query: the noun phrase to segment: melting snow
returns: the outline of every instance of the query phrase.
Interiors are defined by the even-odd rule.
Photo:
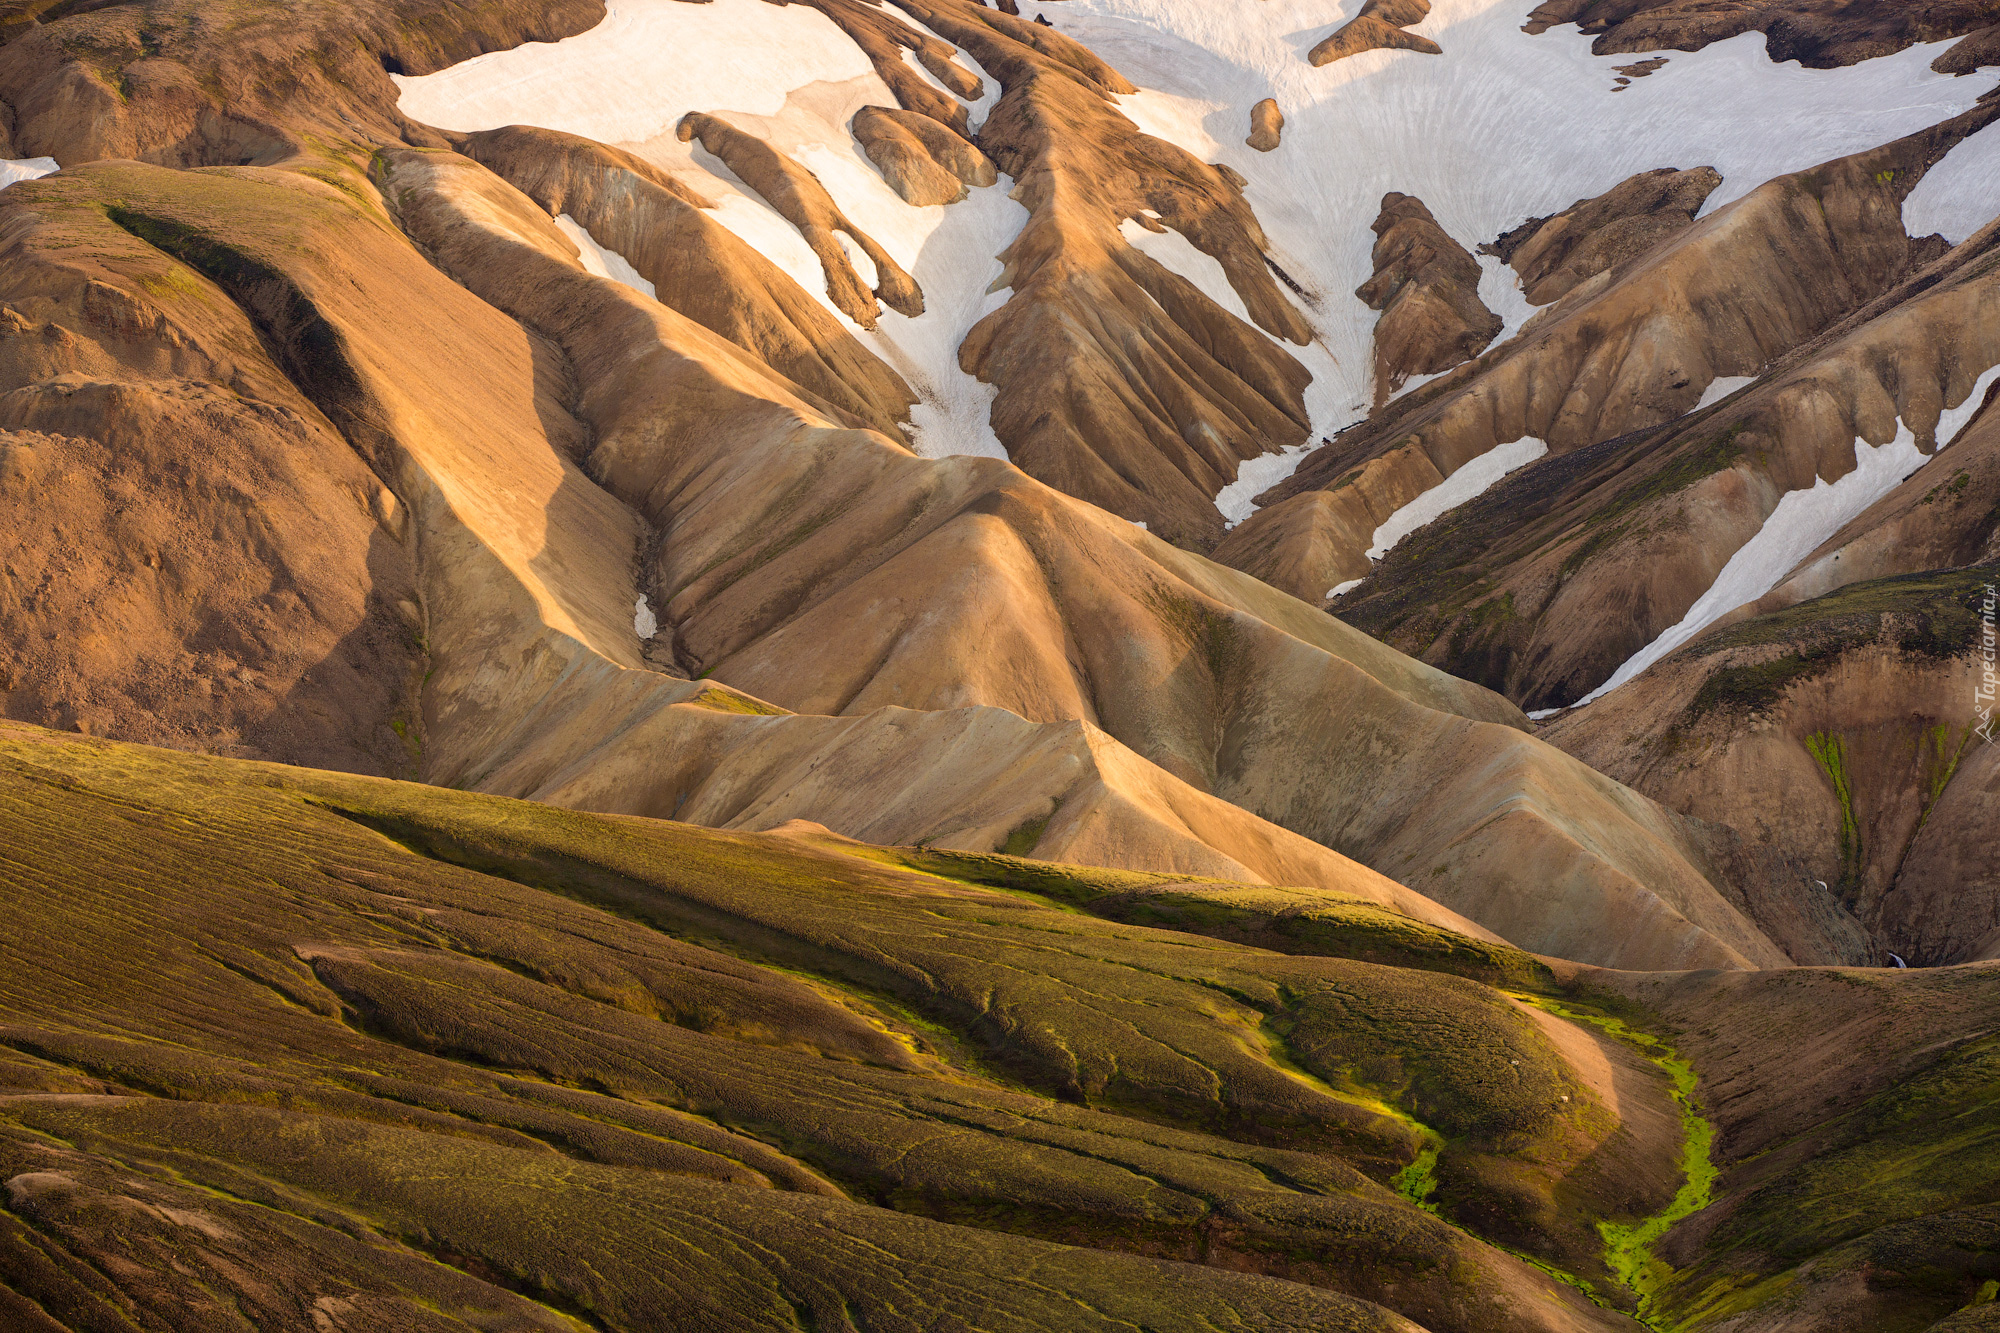
[[[1901,420],[1896,438],[1878,447],[1856,439],[1856,468],[1832,484],[1816,477],[1812,487],[1786,493],[1752,539],[1736,552],[1709,588],[1680,621],[1621,665],[1607,680],[1575,705],[1587,704],[1632,679],[1729,612],[1769,593],[1805,558],[1930,460],[1918,448],[1915,435]],[[1978,409],[1990,385],[2000,377],[2000,365],[1985,371],[1963,403],[1942,413],[1935,437],[1942,451]]]
[[[36,179],[56,172],[60,169],[55,159],[47,157],[24,159],[0,159],[0,190],[19,182]]]
[[[642,276],[621,254],[603,247],[588,231],[566,213],[554,219],[556,226],[578,246],[581,262],[587,271],[625,285],[650,298],[657,299],[656,286]]]
[[[554,44],[538,43],[475,58],[434,75],[397,78],[404,114],[442,128],[468,131],[522,123],[574,133],[628,149],[683,177],[717,204],[710,216],[765,255],[907,380],[920,399],[910,416],[919,453],[1006,456],[989,424],[994,391],[959,368],[956,352],[974,323],[1006,301],[1008,290],[988,291],[1003,270],[997,257],[1016,237],[1029,214],[1009,197],[1008,177],[951,206],[914,208],[883,181],[850,133],[851,116],[863,105],[898,105],[859,48],[818,11],[804,5],[776,6],[761,0],[720,0],[698,6],[675,0],[610,0],[606,20],[588,33]],[[679,143],[673,127],[688,110],[706,110],[770,141],[816,174],[844,212],[912,274],[924,291],[926,313],[914,320],[884,308],[875,332],[863,330],[831,305],[820,263],[794,227],[699,146]],[[988,92],[971,110],[975,119],[998,98],[998,84],[976,68]],[[859,275],[871,280],[873,267],[859,248],[842,239]]]
[[[1306,443],[1239,463],[1236,481],[1222,488],[1214,503],[1230,528],[1237,526],[1255,511],[1255,497],[1290,476],[1312,446]]]
[[[1746,386],[1755,382],[1756,376],[1718,376],[1710,382],[1695,407],[1691,411],[1704,409],[1717,403]]]
[[[1384,192],[1395,190],[1420,196],[1447,232],[1471,250],[1531,216],[1553,213],[1647,168],[1712,165],[1724,174],[1709,209],[1742,196],[1771,177],[1889,141],[1963,111],[1994,83],[1986,74],[1957,79],[1927,69],[1943,44],[1920,46],[1844,69],[1823,71],[1770,62],[1756,33],[1683,54],[1614,95],[1612,67],[1634,57],[1590,55],[1590,39],[1568,25],[1534,37],[1519,31],[1527,7],[1517,0],[1437,0],[1429,17],[1411,30],[1440,42],[1444,55],[1373,51],[1315,70],[1304,58],[1314,43],[1361,8],[1351,0],[1020,0],[1024,17],[1042,15],[1107,59],[1143,91],[1119,104],[1141,128],[1241,172],[1276,261],[1317,301],[1308,312],[1324,343],[1303,358],[1316,377],[1308,398],[1318,441],[1370,399],[1374,314],[1350,293],[1371,275],[1369,230]],[[1953,231],[1929,211],[1934,207],[1982,222],[2000,210],[2000,168],[1990,167],[2000,131],[1990,129],[1958,149],[1917,190],[1922,227]],[[1482,257],[1481,297],[1516,333],[1532,311],[1498,259]],[[1273,96],[1287,121],[1280,148],[1266,155],[1245,146],[1251,107]]]
[[[1253,323],[1244,302],[1229,282],[1220,262],[1197,248],[1179,232],[1171,229],[1158,232],[1149,230],[1131,218],[1120,224],[1120,233],[1132,245],[1166,268],[1191,282],[1207,296],[1237,318],[1247,323]]]
[[[426,76],[391,76],[401,89],[400,110],[425,124],[466,132],[520,123],[567,131],[609,144],[632,144],[668,134],[685,111],[724,109],[765,116],[779,112],[794,89],[818,81],[839,81],[873,73],[867,57],[822,12],[805,5],[774,6],[762,0],[720,0],[695,6],[676,0],[608,0],[606,18],[590,31],[553,44],[536,42],[476,57]]]
[[[1904,202],[1905,227],[1912,237],[1940,233],[1956,245],[1994,217],[1996,196],[2000,196],[2000,130],[1990,125],[1954,147],[1941,162],[1932,167]]]
[[[1477,293],[1484,305],[1503,319],[1503,328],[1490,345],[1496,346],[1513,337],[1538,310],[1528,300],[1520,286],[1519,275],[1495,255],[1477,254],[1482,271]],[[1482,242],[1473,240],[1468,243],[1468,248]]]
[[[1332,600],[1342,596],[1361,584],[1362,579],[1353,579],[1341,583],[1328,590],[1325,600]]]
[[[1395,511],[1375,532],[1370,550],[1366,554],[1370,560],[1379,560],[1402,539],[1452,509],[1478,496],[1507,474],[1547,454],[1547,443],[1531,437],[1498,446],[1464,464],[1440,483]]]
[[[1559,707],[1528,712],[1526,716],[1531,720],[1537,721],[1544,720],[1565,710]]]
[[[638,638],[642,640],[651,640],[657,633],[659,628],[657,618],[649,605],[648,598],[642,594],[637,599],[635,606],[634,629]]]

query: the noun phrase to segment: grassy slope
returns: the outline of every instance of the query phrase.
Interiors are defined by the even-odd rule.
[[[1397,1327],[1386,1311],[1330,1292],[1222,1270],[1277,1272],[1391,1300],[1433,1329],[1618,1327],[1343,1162],[1389,1173],[1414,1149],[1405,1124],[1343,1070],[1293,1071],[1265,1020],[1328,1021],[1333,966],[1126,926],[766,838],[592,817],[421,787],[215,760],[17,729],[0,736],[0,892],[22,927],[0,940],[0,1150],[19,1185],[0,1221],[5,1298],[72,1328],[144,1326],[230,1306],[278,1328],[320,1298],[352,1301],[383,1328],[523,1326],[672,1327],[899,1327],[892,1310],[913,1305],[985,1328]],[[1340,997],[1393,1028],[1410,993],[1341,976]],[[1532,1033],[1481,999],[1461,1019],[1532,1060]],[[462,861],[508,862],[505,879],[409,850],[368,824]]]
[[[1612,1298],[1616,1280],[1576,1241],[1598,1219],[1633,1228],[1668,1205],[1681,1181],[1664,1180],[1619,1211],[1579,1182],[1616,1175],[1620,1149],[1599,1105],[1511,1000],[1465,970],[1578,1012],[1595,1000],[1526,955],[1435,935],[1367,905],[1151,877],[590,816],[431,788],[175,754],[18,728],[0,734],[0,891],[19,927],[0,936],[0,1162],[10,1183],[0,1224],[0,1313],[26,1329],[185,1326],[232,1307],[262,1327],[298,1327],[321,1298],[378,1328],[896,1327],[894,1310],[948,1311],[975,1328],[1396,1327],[1382,1301],[1434,1330],[1629,1327],[1553,1279],[1559,1269]],[[1992,1042],[1982,1042],[1778,1150],[1783,1170],[1743,1177],[1705,1243],[1660,1246],[1651,1323],[1701,1325],[1794,1298],[1800,1268],[1893,1268],[1912,1330],[1975,1299],[1992,1251]],[[1541,1272],[1473,1239],[1468,1227],[1533,1257]],[[1208,935],[1155,929],[1138,918],[1171,919]]]

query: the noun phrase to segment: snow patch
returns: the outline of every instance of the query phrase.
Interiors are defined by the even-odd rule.
[[[1341,583],[1328,590],[1325,600],[1332,600],[1337,599],[1361,584],[1365,580],[1359,579],[1352,579]]]
[[[1896,438],[1878,447],[1856,439],[1856,468],[1832,484],[1816,477],[1812,487],[1786,493],[1752,539],[1735,553],[1706,592],[1678,622],[1620,666],[1612,676],[1577,703],[1586,704],[1621,686],[1691,639],[1723,615],[1772,591],[1808,556],[1930,460],[1919,450],[1913,430],[1899,419]],[[1985,371],[1960,406],[1942,412],[1935,438],[1941,451],[1980,407],[1987,390],[2000,375],[2000,365]]]
[[[578,246],[581,264],[589,272],[622,284],[652,299],[658,300],[656,286],[641,275],[624,256],[601,245],[590,232],[569,215],[563,214],[554,218],[555,226]]]
[[[1548,454],[1546,442],[1528,437],[1498,446],[1464,464],[1444,480],[1394,512],[1374,533],[1372,546],[1366,554],[1370,560],[1378,560],[1405,537],[1454,508],[1478,496],[1509,473]]]
[[[50,157],[39,157],[24,159],[0,159],[0,190],[13,184],[35,179],[52,174],[60,169],[56,160]]]
[[[1180,147],[1205,162],[1213,162],[1222,147],[1204,125],[1215,111],[1226,109],[1224,104],[1199,97],[1181,96],[1155,89],[1142,88],[1135,94],[1113,95],[1119,110],[1142,132]],[[1247,136],[1248,121],[1244,127]]]
[[[957,57],[958,62],[976,76],[982,84],[981,96],[968,102],[963,98],[956,99],[967,109],[969,130],[975,136],[983,124],[985,117],[997,103],[1003,92],[1001,84],[976,63],[967,52],[960,50]],[[881,0],[876,0],[875,8],[893,17],[914,31],[939,41],[944,41],[932,29],[896,7]],[[904,61],[915,65],[930,83],[955,97],[954,93],[923,68],[913,51],[904,48]],[[885,105],[901,105],[893,101]]]
[[[1903,214],[1906,230],[1912,237],[1940,233],[1954,244],[1960,243],[2000,212],[2000,131],[1990,124],[1957,145],[1924,176],[1904,202]]]
[[[669,132],[688,110],[776,114],[794,89],[814,82],[846,80],[874,72],[865,54],[823,13],[806,5],[775,6],[762,0],[719,0],[694,6],[678,0],[609,0],[605,20],[587,32],[555,43],[535,42],[473,58],[428,76],[390,76],[400,89],[399,110],[428,126],[473,132],[519,123],[560,130],[611,144],[638,143]]]
[[[1527,712],[1526,716],[1531,720],[1538,721],[1545,720],[1565,710],[1560,707]]]
[[[1230,283],[1220,262],[1198,248],[1177,230],[1151,231],[1129,218],[1120,223],[1120,234],[1132,245],[1166,268],[1189,281],[1220,306],[1247,324],[1254,324],[1243,300]]]
[[[1235,480],[1216,494],[1215,505],[1224,518],[1227,528],[1233,528],[1251,516],[1256,510],[1255,497],[1290,476],[1313,446],[1302,444],[1240,462]]]
[[[1495,255],[1477,254],[1481,268],[1478,295],[1484,305],[1503,319],[1503,328],[1490,345],[1497,346],[1515,336],[1538,311],[1529,301],[1521,287],[1518,274]]]
[[[1018,235],[1029,214],[1009,196],[1010,178],[947,207],[913,208],[888,186],[850,133],[851,118],[864,105],[896,106],[896,100],[860,49],[815,8],[740,0],[691,5],[679,0],[610,0],[606,21],[582,36],[485,55],[430,76],[398,79],[402,110],[416,120],[459,131],[531,123],[622,147],[691,182],[715,204],[709,215],[775,264],[908,382],[920,400],[911,411],[911,433],[919,452],[932,457],[960,454],[1006,457],[989,424],[994,391],[959,369],[956,352],[974,323],[1002,305],[1009,293],[988,291],[1004,270],[997,256]],[[718,114],[790,155],[817,176],[844,212],[916,278],[924,293],[926,312],[914,320],[884,309],[874,331],[863,330],[832,306],[820,262],[798,231],[700,146],[680,143],[672,129],[689,109]],[[836,233],[861,279],[875,286],[874,266],[851,239]],[[986,108],[999,98],[999,84],[974,66],[987,90]]]
[[[656,615],[650,607],[648,599],[644,594],[638,596],[635,606],[634,627],[636,636],[643,641],[653,639],[658,632],[659,627]]]
[[[1718,376],[1710,382],[1692,411],[1699,411],[1719,402],[1746,386],[1756,382],[1757,376]]]

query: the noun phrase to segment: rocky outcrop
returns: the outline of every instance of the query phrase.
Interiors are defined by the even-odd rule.
[[[1939,439],[1939,446],[1950,450],[1936,471],[1927,467],[1916,473],[1818,547],[1764,597],[1718,622],[1775,612],[1857,582],[1933,570],[1959,568],[2000,558],[2000,410],[2000,383],[1988,389],[1980,409],[1954,439]]]
[[[1729,821],[1808,865],[1815,880],[1833,885],[1880,955],[1890,951],[1915,964],[1936,965],[1988,956],[2000,929],[1991,841],[1976,831],[1993,816],[1990,749],[1976,730],[1986,592],[2000,569],[2000,415],[1988,409],[1965,427],[1937,464],[1923,468],[1814,552],[1768,595],[1719,620],[1713,629],[1626,685],[1548,729],[1549,739],[1680,811]]]
[[[1766,431],[1791,439],[1801,465],[1836,476],[1852,468],[1854,438],[1892,439],[1897,411],[1907,411],[1920,432],[1936,421],[1945,391],[1968,393],[1972,374],[1917,307],[1854,341],[1825,376],[1799,370],[1783,405],[1754,410],[1739,397],[1724,415],[1686,416],[1718,376],[1752,376],[1795,355],[1894,290],[1933,254],[1903,231],[1899,204],[1948,149],[2000,116],[1992,100],[1931,130],[1767,184],[1571,291],[1509,342],[1401,399],[1307,458],[1292,479],[1261,497],[1265,507],[1231,534],[1222,558],[1304,597],[1370,574],[1369,535],[1390,515],[1469,461],[1505,443],[1532,437],[1558,457],[1598,446],[1563,472],[1538,463],[1538,522],[1513,528],[1509,557],[1442,539],[1393,577],[1423,580],[1393,593],[1381,579],[1350,594],[1341,611],[1405,648],[1542,706],[1577,698],[1682,614],[1759,522],[1736,497],[1719,504],[1693,481],[1744,477],[1720,457],[1741,445],[1722,440],[1742,412],[1773,411]],[[1891,381],[1865,370],[1866,383],[1905,385],[1878,399],[1850,378],[1872,337],[1885,347],[1908,338],[1908,354],[1926,366]],[[1692,530],[1658,517],[1618,523],[1643,494],[1689,517]],[[1579,565],[1602,560],[1613,536],[1651,541],[1643,557],[1630,546],[1598,576]],[[1564,632],[1528,646],[1542,615],[1560,599],[1566,613]],[[1470,605],[1510,595],[1511,616],[1464,624]],[[1801,480],[1755,485],[1761,512],[1810,474],[1786,473]],[[1857,396],[1866,396],[1869,425],[1857,430]],[[1971,281],[1964,248],[1951,271]],[[1841,406],[1809,406],[1825,392]]]
[[[1251,131],[1245,142],[1248,146],[1261,152],[1272,152],[1280,146],[1284,122],[1284,117],[1274,98],[1265,98],[1254,106],[1251,113]]]
[[[865,107],[853,118],[852,128],[856,138],[887,181],[907,203],[920,207],[954,203],[966,197],[969,187],[993,186],[998,178],[994,165],[983,153],[954,131],[930,118],[909,110]]]
[[[1750,32],[1765,33],[1767,54],[1773,62],[1797,61],[1808,68],[1834,68],[1893,53],[1916,43],[1936,42],[1988,27],[2000,18],[2000,5],[1993,0],[1942,0],[1914,6],[1899,0],[1747,0],[1725,5],[1696,0],[1547,0],[1532,12],[1526,30],[1534,34],[1568,22],[1595,36],[1592,51],[1600,55],[1668,49],[1694,50]]]
[[[1969,74],[2000,63],[2000,22],[1970,33],[1933,61],[1931,67],[1938,72],[1959,75]]]
[[[1206,549],[1223,531],[1212,497],[1234,478],[1239,462],[1303,441],[1309,423],[1302,396],[1310,375],[1272,337],[1306,344],[1310,326],[1280,290],[1265,262],[1265,237],[1237,180],[1172,144],[1138,131],[1110,98],[1135,91],[1114,69],[1059,31],[965,0],[909,0],[900,7],[975,59],[1005,90],[979,131],[980,146],[1015,183],[1013,194],[1032,214],[1002,258],[1010,299],[976,326],[959,351],[961,366],[998,390],[991,421],[1012,462],[1045,483],[1137,522],[1172,542]],[[1239,320],[1191,282],[1125,241],[1119,225],[1138,218],[1175,231],[1218,262],[1256,327]]]
[[[1700,414],[1574,454],[1496,489],[1420,543],[1391,553],[1375,583],[1342,605],[1345,616],[1540,707],[1571,703],[1608,679],[1616,667],[1681,620],[1735,553],[1761,529],[1784,495],[1853,473],[1862,447],[1886,446],[1906,430],[1919,453],[1933,453],[1945,410],[1971,412],[1977,380],[2000,359],[1994,311],[2000,287],[1986,256],[1996,235],[1991,227],[1785,359],[1757,384]],[[1910,479],[1925,492],[1950,478],[1924,468]]]
[[[907,384],[783,272],[705,212],[706,202],[673,177],[633,155],[579,137],[531,127],[515,126],[461,137],[459,149],[501,175],[550,214],[574,217],[598,242],[626,259],[654,288],[659,300],[755,356],[793,382],[814,405],[836,420],[897,435],[916,397]]]
[[[923,313],[923,294],[913,278],[876,242],[847,218],[816,177],[774,146],[707,113],[691,112],[680,121],[676,131],[683,142],[698,141],[798,229],[819,260],[826,275],[826,289],[833,303],[863,328],[874,329],[879,313],[877,297],[899,313],[913,317]],[[873,283],[862,279],[835,232],[846,234],[861,250],[874,270]]]
[[[1552,217],[1532,219],[1479,249],[1508,263],[1519,276],[1520,287],[1532,305],[1549,305],[1591,278],[1641,254],[1691,224],[1706,199],[1722,181],[1712,166],[1685,170],[1662,168],[1634,175],[1601,196],[1579,201]]]
[[[1433,55],[1442,54],[1442,48],[1432,40],[1404,30],[1424,19],[1432,9],[1429,0],[1367,0],[1358,15],[1308,51],[1308,61],[1317,68],[1365,51],[1381,49],[1410,50]]]
[[[1484,305],[1477,292],[1481,269],[1474,257],[1442,230],[1420,198],[1393,192],[1385,195],[1372,229],[1377,238],[1371,253],[1375,274],[1354,293],[1371,308],[1382,312],[1375,329],[1375,403],[1378,408],[1399,390],[1410,376],[1436,374],[1479,355],[1502,329],[1502,320]]]

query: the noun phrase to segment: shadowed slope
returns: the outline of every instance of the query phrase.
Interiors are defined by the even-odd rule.
[[[834,419],[895,434],[916,397],[898,375],[866,349],[785,273],[702,211],[708,206],[674,178],[628,153],[556,131],[517,126],[463,137],[463,151],[501,175],[553,215],[570,215],[602,245],[623,257],[655,287],[659,300],[756,356],[812,395]]]
[[[1842,322],[1897,290],[1938,255],[1905,234],[1900,207],[1925,174],[1954,145],[2000,118],[2000,100],[1990,100],[1925,132],[1774,180],[1572,289],[1504,344],[1400,400],[1307,459],[1217,550],[1217,557],[1314,601],[1338,584],[1369,577],[1371,535],[1390,515],[1475,459],[1517,439],[1542,440],[1557,458],[1601,446],[1581,467],[1603,468],[1607,441],[1663,427],[1641,447],[1622,450],[1610,485],[1586,473],[1589,496],[1565,503],[1557,520],[1529,524],[1457,576],[1465,600],[1424,592],[1421,625],[1391,625],[1368,601],[1392,590],[1381,575],[1346,597],[1341,612],[1400,647],[1505,691],[1533,709],[1574,698],[1600,683],[1622,659],[1676,620],[1784,491],[1852,470],[1854,438],[1891,439],[1895,412],[1907,406],[1919,432],[1940,406],[1913,368],[1887,383],[1872,372],[1882,353],[1859,350],[1871,337],[1961,396],[1988,361],[1957,371],[1954,346],[1930,330],[1956,314],[1925,320],[1918,299],[1853,337],[1847,355],[1815,341],[1851,329]],[[1796,382],[1753,423],[1727,408],[1690,416],[1717,378],[1762,375],[1775,382],[1781,370]],[[1667,468],[1668,443],[1698,435],[1706,448],[1737,422],[1771,440],[1769,467],[1732,469],[1734,435],[1698,462],[1692,443]],[[1700,496],[1681,526],[1627,511],[1664,493],[1657,510]],[[1614,502],[1636,462],[1661,489]],[[1990,282],[1975,266],[1958,273],[1961,302]],[[1713,495],[1689,485],[1719,471],[1736,490]],[[1461,615],[1469,601],[1493,601],[1482,620]],[[1512,591],[1516,609],[1500,624],[1499,598]],[[1817,374],[1800,365],[1811,354],[1828,358]]]

